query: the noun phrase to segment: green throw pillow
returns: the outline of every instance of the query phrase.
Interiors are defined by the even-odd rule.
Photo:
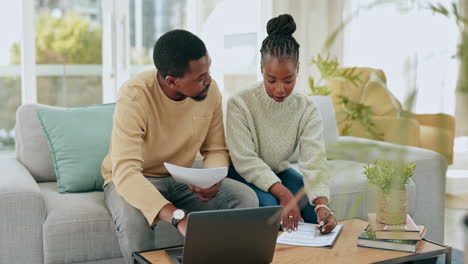
[[[93,191],[101,191],[103,183],[100,167],[105,156],[108,152],[112,129],[113,116],[115,104],[105,104],[86,107],[74,108],[41,108],[37,109],[37,115],[47,137],[52,156],[57,179],[58,189],[59,193],[67,193]]]

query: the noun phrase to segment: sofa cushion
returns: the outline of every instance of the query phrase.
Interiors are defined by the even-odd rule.
[[[341,105],[339,96],[345,96],[355,102],[359,102],[371,107],[372,111],[374,115],[399,117],[401,110],[401,105],[387,87],[386,82],[387,82],[386,77],[383,71],[379,69],[360,67],[354,68],[354,73],[358,75],[359,81],[356,82],[357,86],[346,80],[338,79],[328,81],[328,87],[332,96],[339,123],[343,122],[344,111]],[[351,68],[344,68],[343,71],[353,69]]]
[[[72,263],[115,258],[118,258],[122,256],[118,242],[112,218],[105,204],[103,192],[74,193],[64,194],[58,193],[56,182],[39,183],[40,188],[45,200],[47,212],[47,217],[43,225],[44,263]],[[162,247],[173,246],[183,244],[177,231],[170,224],[161,221],[156,227],[155,231],[164,238],[157,242]]]
[[[75,108],[47,108],[37,109],[37,113],[48,140],[57,179],[58,187],[60,193],[73,192],[82,192],[87,191],[102,190],[103,180],[101,173],[101,163],[108,151],[112,129],[112,117],[114,112],[115,104],[106,104]]]
[[[330,190],[331,190],[330,205],[338,220],[342,220],[356,218],[367,221],[367,216],[368,212],[376,212],[376,202],[377,188],[373,186],[368,186],[366,176],[362,174],[364,163],[362,163],[346,160],[329,160]],[[416,200],[416,187],[412,179],[407,186],[408,198],[408,214],[414,212]],[[299,169],[297,164],[291,164],[295,169]]]
[[[16,113],[16,126],[15,130],[16,150],[16,157],[28,170],[37,182],[57,181],[46,136],[38,120],[36,110],[40,108],[54,108],[56,107],[36,104],[26,104],[19,107]]]
[[[47,183],[40,183],[39,186],[46,202],[47,216],[43,226],[44,263],[66,263],[120,257],[121,254],[112,219],[110,214],[105,205],[103,192],[94,192],[70,194],[61,194],[57,192],[57,185],[54,181]]]

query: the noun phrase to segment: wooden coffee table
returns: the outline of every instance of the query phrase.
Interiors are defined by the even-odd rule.
[[[357,245],[357,238],[367,225],[367,222],[356,219],[339,222],[344,225],[342,232],[332,248],[319,248],[295,246],[277,244],[275,251],[274,258],[272,263],[402,263],[410,261],[420,260],[445,254],[445,263],[451,263],[451,258],[452,248],[425,240],[422,241],[416,253],[410,253],[359,247]],[[134,258],[137,263],[153,263],[170,264],[172,263],[165,253],[163,249],[134,253]]]

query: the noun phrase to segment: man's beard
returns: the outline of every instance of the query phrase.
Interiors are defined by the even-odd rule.
[[[199,95],[193,97],[189,97],[196,101],[202,101],[207,98],[209,86],[208,84]]]

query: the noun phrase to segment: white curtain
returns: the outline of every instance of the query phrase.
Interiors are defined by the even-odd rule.
[[[309,88],[307,80],[309,76],[318,76],[311,64],[312,58],[323,51],[324,44],[327,38],[340,24],[343,20],[343,12],[345,5],[345,0],[296,0],[292,1],[278,0],[272,0],[272,16],[277,16],[281,14],[288,13],[294,17],[297,27],[294,36],[301,46],[300,49],[300,69],[296,89],[309,94]],[[329,51],[330,55],[335,56],[341,61],[343,57],[343,35],[340,35],[337,39],[331,50]]]

